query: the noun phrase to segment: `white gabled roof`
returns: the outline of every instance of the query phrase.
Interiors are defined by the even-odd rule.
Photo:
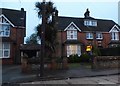
[[[77,24],[76,26],[74,22],[72,22],[63,30],[66,31],[72,24],[78,31],[82,31],[77,27]]]
[[[1,14],[0,17],[1,19],[2,17],[13,27],[15,27],[13,23],[10,21],[9,21],[7,17],[4,16],[6,15]]]
[[[112,32],[115,28],[116,26],[117,31],[120,31],[120,28],[116,25],[115,24],[109,32]]]

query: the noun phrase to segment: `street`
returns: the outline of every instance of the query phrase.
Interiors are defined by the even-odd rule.
[[[56,80],[42,81],[38,81],[25,83],[21,83],[21,85],[19,86],[30,86],[28,85],[33,86],[39,86],[40,84],[45,86],[46,85],[52,84],[51,85],[53,84],[54,85],[59,85],[63,84],[64,86],[64,84],[70,86],[73,84],[79,84],[90,85],[94,85],[99,84],[103,86],[106,85],[110,84],[109,85],[109,86],[113,85],[118,86],[120,86],[119,79],[120,81],[120,75],[112,75],[110,76],[106,76],[92,77],[88,77],[78,78],[74,78],[70,79],[70,78],[63,80]]]

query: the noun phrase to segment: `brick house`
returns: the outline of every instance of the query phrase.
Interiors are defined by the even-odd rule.
[[[61,16],[58,17],[57,27],[58,29],[58,41],[59,43],[57,51],[57,56],[65,56],[69,57],[72,54],[78,54],[79,56],[84,52],[86,51],[86,46],[89,45],[96,46],[100,48],[104,48],[111,47],[115,46],[116,47],[120,45],[120,26],[112,20],[101,19],[97,19],[92,17],[90,17],[90,10],[89,12],[88,8],[84,14],[84,18],[67,17]]]
[[[0,8],[0,43],[1,41],[0,46],[0,57],[2,61],[3,64],[7,64],[18,63],[20,62],[20,52],[19,48],[20,44],[23,44],[24,42],[24,38],[26,35],[26,10],[25,12],[23,8],[20,9],[22,10],[17,10],[2,8]]]

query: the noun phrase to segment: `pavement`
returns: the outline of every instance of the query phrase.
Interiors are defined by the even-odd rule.
[[[42,86],[40,85],[45,86],[49,85],[48,86],[50,85],[57,86],[61,85],[64,86],[64,85],[67,86],[72,86],[76,85],[81,86],[120,86],[120,81],[119,83],[120,77],[120,76],[116,75],[112,75],[108,76],[104,76],[90,77],[76,78],[70,79],[70,78],[62,80],[56,80],[42,81],[38,81],[23,83],[21,83],[20,86]]]
[[[57,70],[53,70],[45,69],[44,72],[44,77],[39,77],[39,72],[41,71],[38,71],[39,67],[37,64],[37,66],[35,65],[31,66],[33,67],[32,71],[31,71],[27,73],[22,73],[21,70],[21,65],[3,65],[2,68],[2,83],[24,83],[37,81],[58,80],[73,79],[77,78],[92,77],[104,76],[115,75],[119,75],[120,73],[119,69],[116,68],[112,69],[106,69],[94,70],[90,68],[80,64],[80,67],[75,68],[71,68],[62,70],[62,69]]]

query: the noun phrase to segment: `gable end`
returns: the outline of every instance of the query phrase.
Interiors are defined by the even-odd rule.
[[[68,29],[72,24],[78,31],[82,31],[77,27],[78,26],[73,23],[75,22],[71,22],[64,30],[64,31],[68,30]]]
[[[116,25],[115,24],[109,32],[111,32],[115,29],[119,30],[117,31],[120,32],[120,28]]]
[[[1,19],[2,17],[13,27],[15,27],[14,24],[11,23],[7,18],[8,17],[5,17],[2,13],[0,16]]]

